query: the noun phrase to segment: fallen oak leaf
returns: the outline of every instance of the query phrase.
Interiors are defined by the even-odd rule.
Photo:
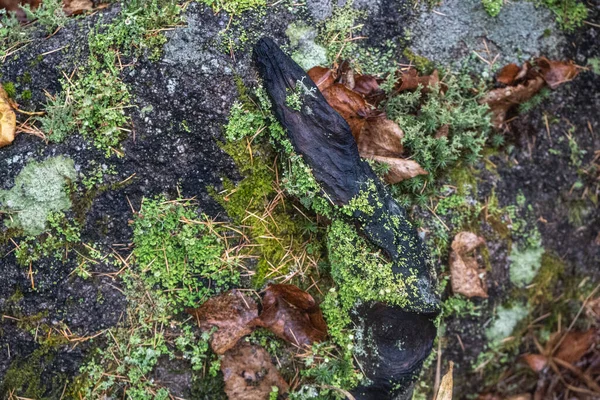
[[[344,85],[340,83],[335,83],[321,91],[326,100],[346,121],[350,127],[352,133],[355,138],[359,135],[366,121],[366,117],[370,116],[370,110],[362,96],[348,88]]]
[[[235,346],[238,341],[244,336],[252,332],[253,328],[249,325],[258,315],[258,308],[256,303],[251,297],[244,295],[240,290],[232,290],[211,298],[202,304],[199,308],[186,310],[187,313],[196,317],[199,327],[205,331],[210,331],[215,328],[218,328],[211,336],[210,343],[212,348],[215,353],[220,355]]]
[[[63,0],[63,10],[67,16],[75,15],[79,15],[86,11],[92,10],[95,6],[91,0]]]
[[[10,100],[4,88],[0,84],[0,147],[6,146],[12,143],[14,140],[16,132],[16,117],[15,113],[12,108]]]
[[[383,115],[368,118],[363,127],[359,135],[355,137],[360,155],[374,155],[386,157],[399,157],[403,151],[402,141],[405,134],[396,123],[388,119]]]
[[[453,388],[453,370],[454,364],[451,360],[449,363],[449,367],[447,373],[443,377],[440,383],[437,393],[435,397],[436,400],[452,400]]]
[[[264,400],[269,399],[273,387],[276,386],[281,394],[285,393],[289,390],[289,386],[281,376],[273,364],[270,356],[262,347],[248,343],[244,341],[240,341],[235,347],[225,353],[221,359],[221,370],[223,374],[225,385],[225,392],[230,400]]]
[[[522,358],[527,365],[531,368],[531,370],[537,373],[541,372],[548,364],[548,360],[546,356],[539,354],[535,354],[527,353],[522,356]]]
[[[315,84],[321,92],[326,89],[334,83],[335,78],[333,70],[328,68],[319,66],[314,66],[316,67],[311,68],[307,73],[310,78]]]
[[[384,177],[387,183],[392,184],[400,182],[414,177],[420,175],[426,175],[429,173],[421,167],[416,161],[408,159],[370,155],[366,155],[365,157],[381,163],[387,164],[389,166],[389,170]]]
[[[408,70],[400,72],[394,88],[394,93],[400,93],[406,91],[414,91],[421,85],[423,91],[427,91],[429,86],[440,85],[439,75],[437,70],[435,70],[429,75],[423,75],[419,76],[416,69],[411,67]]]
[[[492,114],[491,120],[494,127],[500,129],[503,125],[507,114],[511,108],[528,100],[541,90],[545,86],[545,82],[541,75],[515,86],[510,86],[503,88],[493,89],[480,99],[480,103],[488,105]]]
[[[511,63],[506,65],[497,73],[496,77],[496,81],[505,85],[513,85],[516,80],[519,73],[521,69],[516,63]]]
[[[454,239],[451,246],[450,262],[451,284],[453,292],[469,297],[479,297],[488,298],[487,289],[485,283],[485,270],[479,268],[476,258],[468,254],[472,252],[477,248],[485,244],[484,239],[471,232],[464,231],[457,234]]]
[[[298,346],[303,346],[322,341],[327,337],[327,326],[324,320],[320,309],[311,295],[293,285],[281,284],[267,286],[263,299],[263,309],[259,317],[253,321],[253,325],[266,328],[285,340]]]
[[[571,61],[554,61],[550,60],[545,57],[539,57],[534,60],[535,63],[547,85],[552,89],[555,89],[562,84],[574,79],[578,74],[578,67]]]
[[[592,347],[597,342],[598,336],[596,329],[591,328],[586,331],[569,331],[564,337],[559,347],[553,357],[564,361],[571,364],[575,363],[581,359]]]

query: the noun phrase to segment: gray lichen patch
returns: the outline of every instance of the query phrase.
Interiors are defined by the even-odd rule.
[[[68,181],[76,178],[77,174],[75,170],[73,160],[62,156],[56,156],[39,163],[34,161],[29,162],[18,175],[15,179],[15,183],[12,189],[0,192],[0,201],[3,211],[10,212],[10,217],[4,218],[8,227],[22,228],[28,235],[36,235],[42,233],[45,229],[47,217],[50,212],[68,210],[71,206],[71,202],[65,188]]]
[[[526,306],[522,304],[516,304],[511,307],[500,306],[497,310],[496,316],[491,325],[486,331],[486,336],[489,341],[493,343],[499,343],[504,339],[510,336],[519,322],[527,316],[529,312]]]
[[[417,54],[439,63],[458,66],[464,63],[466,59],[470,58],[479,60],[474,51],[491,62],[497,55],[496,64],[501,66],[511,62],[520,62],[536,56],[559,57],[561,49],[565,46],[566,40],[555,24],[551,11],[542,7],[536,8],[533,2],[521,1],[506,3],[497,17],[492,17],[487,14],[480,0],[462,0],[460,1],[446,1],[431,11],[424,11],[409,28],[413,39],[412,50]],[[482,61],[476,61],[480,66],[486,66]]]
[[[305,71],[317,65],[327,65],[327,53],[325,48],[315,43],[317,32],[314,28],[299,22],[297,23],[290,24],[285,33],[288,37],[291,45],[295,50],[292,55],[292,57]]]
[[[513,284],[519,287],[524,287],[532,282],[541,267],[544,250],[542,246],[528,247],[520,248],[514,245],[509,258],[511,262],[510,269],[510,279]]]

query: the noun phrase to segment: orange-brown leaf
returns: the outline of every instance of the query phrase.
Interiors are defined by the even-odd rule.
[[[86,11],[92,10],[94,6],[92,0],[63,0],[63,9],[67,15],[77,15],[81,14]]]
[[[366,121],[365,119],[370,113],[369,109],[361,95],[349,89],[341,83],[336,83],[321,91],[327,101],[346,121],[350,127],[352,133],[355,138],[359,135]]]
[[[404,136],[403,132],[397,124],[381,115],[377,117],[367,119],[359,136],[355,136],[360,154],[364,157],[372,155],[387,157],[399,157],[403,151],[402,141]]]
[[[427,175],[428,173],[414,160],[391,157],[386,157],[374,155],[368,155],[366,157],[382,163],[388,164],[390,168],[388,173],[384,176],[386,183],[392,184],[400,182],[414,177],[420,175]]]
[[[323,91],[334,83],[334,74],[332,70],[328,68],[319,66],[314,66],[316,67],[311,68],[307,73],[310,78],[315,84],[319,89],[321,91]]]
[[[16,116],[12,108],[10,100],[4,88],[0,84],[0,147],[3,147],[12,143],[14,139],[16,132]]]
[[[248,343],[244,341],[240,341],[235,347],[225,353],[221,360],[221,368],[225,384],[225,392],[229,399],[258,400],[268,400],[273,386],[277,386],[281,394],[285,393],[289,390],[289,386],[281,376],[273,364],[270,355],[261,347]]]
[[[548,360],[546,356],[539,354],[532,354],[528,353],[522,356],[524,361],[534,372],[538,373],[542,371],[547,365]]]
[[[515,81],[521,69],[519,66],[514,63],[511,63],[506,65],[500,70],[496,76],[496,81],[497,81],[505,85],[512,85]]]
[[[539,76],[526,81],[516,86],[510,86],[503,88],[494,89],[487,93],[480,101],[481,103],[489,106],[492,113],[492,122],[493,126],[499,129],[503,126],[507,114],[510,109],[516,105],[520,104],[530,99],[544,87],[545,83],[544,79]]]
[[[536,65],[539,69],[542,76],[545,81],[551,89],[555,89],[562,84],[567,82],[573,79],[577,76],[578,72],[577,66],[571,61],[554,61],[550,60],[545,57],[536,58],[535,60]]]
[[[327,327],[319,307],[310,294],[293,285],[278,284],[268,286],[263,297],[263,309],[259,317],[255,320],[255,324],[266,328],[287,341],[298,346],[310,345],[315,342],[323,341],[327,334]]]
[[[591,348],[597,341],[598,337],[596,329],[592,328],[584,332],[576,331],[568,332],[554,355],[555,358],[558,358],[568,363],[573,364],[580,360]]]
[[[480,297],[487,298],[488,296],[485,281],[485,269],[479,268],[476,257],[470,254],[477,248],[485,244],[485,240],[473,233],[469,232],[460,232],[455,237],[451,246],[450,262],[451,284],[453,292],[461,294],[467,297]]]
[[[406,71],[401,72],[400,76],[395,85],[395,91],[399,93],[405,91],[413,91],[417,89],[420,84],[422,87],[423,91],[426,91],[429,86],[435,85],[439,85],[440,83],[438,72],[435,69],[431,75],[427,75],[419,76],[417,70],[413,68],[410,68]]]
[[[210,341],[211,347],[215,353],[222,354],[236,345],[239,339],[252,332],[253,328],[249,325],[258,315],[258,308],[256,303],[251,297],[244,295],[240,290],[233,290],[211,298],[204,303],[198,309],[188,309],[185,311],[196,317],[199,326],[202,330],[209,331],[214,328],[218,328],[212,335]]]

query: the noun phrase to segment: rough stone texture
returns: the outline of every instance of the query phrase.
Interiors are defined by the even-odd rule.
[[[565,38],[556,26],[552,13],[548,9],[535,7],[533,2],[527,1],[506,2],[497,18],[489,16],[484,9],[480,0],[448,0],[432,10],[423,12],[409,27],[412,38],[412,48],[415,53],[442,64],[460,65],[476,51],[483,57],[490,61],[498,54],[497,62],[500,66],[512,62],[519,63],[532,57],[544,55],[550,58],[558,57],[566,43]],[[486,54],[484,39],[487,44],[490,54]],[[549,28],[551,35],[545,34]],[[477,63],[483,65],[482,61]]]

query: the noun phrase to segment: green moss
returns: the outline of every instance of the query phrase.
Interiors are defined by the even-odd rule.
[[[221,257],[225,247],[223,241],[209,219],[205,215],[197,216],[191,203],[184,201],[166,201],[163,197],[154,200],[144,199],[140,212],[135,218],[133,242],[135,246],[134,251],[136,262],[141,268],[139,272],[142,278],[150,287],[157,286],[168,292],[167,296],[175,307],[192,307],[204,301],[217,290],[225,289],[239,282],[239,275],[234,265],[230,265]]]
[[[533,286],[528,292],[530,304],[550,303],[554,298],[554,288],[556,284],[563,275],[565,268],[565,262],[558,257],[547,252],[544,252],[541,259],[541,266],[536,276],[532,281]]]
[[[425,74],[431,73],[434,69],[433,63],[428,59],[426,57],[415,54],[411,49],[407,47],[403,52],[403,56],[407,58],[410,62],[420,73]]]
[[[490,16],[495,17],[499,14],[504,3],[504,1],[502,0],[482,0],[483,7]]]
[[[29,235],[36,235],[44,231],[48,215],[52,212],[67,210],[72,205],[64,187],[69,181],[75,179],[77,175],[72,160],[59,155],[41,162],[32,161],[27,164],[15,179],[14,187],[7,191],[0,191],[0,200],[5,210],[11,212],[11,219],[6,222],[6,226],[21,228]]]
[[[76,127],[75,112],[71,97],[67,97],[64,92],[60,92],[52,99],[47,102],[45,106],[45,114],[37,119],[41,123],[41,128],[50,142],[57,143],[61,142],[70,134],[74,131]]]
[[[2,384],[0,387],[0,393],[9,393],[14,391],[14,395],[34,399],[44,399],[48,389],[42,384],[41,377],[45,364],[51,361],[54,356],[47,351],[44,347],[39,349],[34,350],[32,354],[23,359],[17,359],[11,363],[3,378]]]
[[[2,85],[7,94],[9,98],[15,98],[17,93],[15,85],[13,82],[6,82],[2,84]]]
[[[554,13],[556,21],[561,28],[562,29],[568,32],[572,32],[577,28],[582,26],[584,21],[588,15],[588,10],[585,3],[575,0],[535,0],[535,4],[541,6],[545,6]]]
[[[211,7],[216,13],[220,12],[222,10],[227,12],[227,13],[236,15],[246,11],[266,6],[266,0],[196,0],[196,1],[204,4]]]
[[[353,1],[347,1],[343,7],[334,7],[331,17],[322,22],[319,31],[317,42],[326,49],[328,64],[333,64],[338,58],[345,59],[351,59],[355,57],[358,47],[355,41],[347,41],[356,31],[363,26],[358,21],[366,17],[366,12],[357,10],[353,5]]]

